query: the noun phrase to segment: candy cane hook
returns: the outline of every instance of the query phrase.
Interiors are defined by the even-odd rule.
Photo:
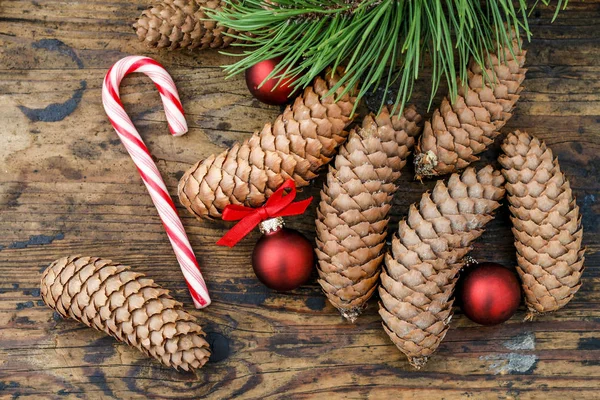
[[[183,109],[173,80],[164,67],[151,58],[139,56],[130,56],[122,59],[112,66],[105,76],[102,93],[103,106],[116,132],[132,158],[145,184],[162,221],[184,276],[196,308],[203,308],[209,305],[211,301],[203,278],[200,272],[199,266],[173,202],[157,168],[147,148],[132,122],[126,113],[120,100],[119,87],[122,80],[126,75],[137,72],[141,72],[150,77],[158,89],[162,100],[171,134],[178,136],[185,134],[188,129],[183,113]]]

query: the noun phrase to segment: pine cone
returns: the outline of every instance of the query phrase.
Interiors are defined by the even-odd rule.
[[[349,139],[341,148],[335,159],[335,167],[330,165],[326,183],[321,193],[321,201],[317,210],[318,216],[316,223],[319,282],[330,301],[344,317],[354,322],[375,290],[379,275],[385,241],[387,235],[388,215],[393,195],[397,189],[396,182],[421,129],[418,125],[422,118],[413,107],[408,107],[401,118],[391,116],[386,108],[378,117],[372,114],[364,118],[362,128],[350,132]]]
[[[144,41],[149,47],[166,48],[172,50],[180,48],[200,49],[228,47],[235,39],[224,34],[238,34],[234,30],[226,28],[214,21],[208,20],[203,8],[219,10],[224,6],[225,2],[221,0],[162,0],[161,2],[144,11],[138,20],[133,26],[140,41]]]
[[[504,196],[503,177],[499,171],[494,171],[490,165],[477,172],[472,168],[468,168],[461,175],[453,174],[446,185],[440,179],[431,193],[424,194],[418,207],[413,204],[410,208],[407,220],[400,221],[398,234],[393,238],[391,253],[386,254],[385,261],[386,266],[381,274],[380,299],[380,312],[384,329],[398,348],[406,355],[413,366],[420,369],[445,337],[452,314],[453,293],[458,272],[464,264],[463,257],[470,251],[472,242],[482,234],[484,225],[493,218],[492,212],[499,207],[498,201]]]
[[[485,60],[486,69],[485,73],[475,61],[471,60],[468,72],[468,81],[466,85],[460,85],[458,95],[453,105],[448,98],[444,99],[439,109],[435,110],[431,120],[426,123],[416,151],[415,162],[416,178],[438,176],[462,170],[471,163],[479,159],[476,155],[484,151],[493,142],[499,131],[512,116],[511,112],[523,88],[521,84],[525,77],[526,69],[522,68],[524,64],[526,52],[520,48],[518,39],[514,39],[512,49],[504,48],[500,58],[494,54]]]
[[[531,318],[534,314],[554,311],[563,307],[570,301],[581,286],[581,277],[584,267],[584,250],[582,246],[583,231],[580,214],[567,179],[561,171],[558,161],[544,143],[524,132],[517,131],[508,135],[502,146],[504,153],[499,159],[503,167],[502,171],[507,181],[506,187],[512,215],[513,229],[517,251],[518,269]]]
[[[204,338],[205,334],[193,316],[183,310],[181,304],[168,295],[168,291],[155,284],[152,279],[145,278],[143,274],[131,271],[130,267],[95,257],[70,256],[56,260],[43,273],[41,284],[41,294],[45,303],[64,317],[70,317],[98,330],[103,331],[120,341],[127,343],[168,366],[188,371],[201,368],[208,360],[210,355],[209,346]]]
[[[310,180],[316,177],[316,171],[331,160],[340,144],[344,142],[348,134],[344,129],[352,120],[351,116],[356,98],[347,93],[335,102],[334,96],[322,97],[338,82],[342,69],[335,73],[327,72],[324,79],[318,76],[311,87],[307,87],[302,95],[297,97],[293,106],[287,106],[284,111],[273,124],[267,123],[261,131],[256,133],[241,144],[237,143],[220,154],[211,156],[198,162],[182,176],[178,189],[180,201],[188,210],[199,218],[220,218],[222,210],[229,204],[241,204],[253,207],[261,206],[271,194],[287,179],[294,179],[298,187],[306,186]],[[338,96],[344,88],[342,85],[336,92]]]

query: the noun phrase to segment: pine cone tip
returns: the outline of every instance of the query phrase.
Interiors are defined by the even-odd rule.
[[[424,153],[417,153],[414,158],[415,172],[415,180],[418,180],[422,182],[423,178],[430,178],[437,175],[435,168],[437,164],[437,157],[433,151],[429,150]]]
[[[525,322],[532,322],[538,313],[534,310],[529,309],[526,315],[523,320]]]
[[[347,320],[351,323],[355,323],[359,316],[361,315],[364,308],[360,307],[362,308],[345,309],[341,309],[339,310],[341,315]]]
[[[409,364],[415,368],[415,369],[419,370],[424,366],[425,366],[429,358],[430,357],[408,357]]]

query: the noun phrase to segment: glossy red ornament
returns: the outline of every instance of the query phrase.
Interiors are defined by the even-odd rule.
[[[249,68],[245,72],[246,82],[249,90],[254,97],[264,103],[272,105],[281,105],[287,103],[291,98],[292,93],[296,90],[291,85],[297,78],[285,79],[278,85],[279,77],[268,79],[261,87],[260,85],[275,68],[282,58],[278,57],[273,59],[262,61]]]
[[[252,263],[255,274],[263,284],[272,289],[279,291],[288,291],[297,288],[309,279],[314,265],[314,254],[312,244],[298,231],[280,226],[270,231],[266,231],[256,244],[252,256]]]
[[[456,295],[459,300],[461,308],[465,315],[474,322],[484,325],[495,325],[506,321],[516,312],[521,301],[521,286],[515,273],[499,264],[493,263],[481,263],[468,268],[460,284]]]

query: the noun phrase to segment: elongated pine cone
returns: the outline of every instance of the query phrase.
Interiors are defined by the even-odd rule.
[[[406,108],[402,117],[391,116],[386,108],[378,117],[372,114],[364,118],[361,129],[350,131],[348,140],[341,148],[335,159],[335,166],[330,165],[327,180],[321,193],[321,200],[317,210],[318,216],[316,223],[319,282],[330,302],[340,311],[343,316],[353,322],[362,311],[375,289],[378,282],[389,220],[388,215],[393,195],[397,189],[396,182],[419,133],[421,117],[413,106]]]
[[[168,291],[155,284],[153,280],[131,270],[128,266],[95,257],[70,256],[56,260],[44,271],[41,282],[41,295],[45,303],[65,318],[70,317],[98,330],[102,331],[156,359],[167,366],[188,371],[201,368],[208,360],[210,355],[209,345],[204,338],[205,334],[193,316],[183,310],[182,305],[171,297]]]
[[[500,57],[494,54],[485,59],[485,73],[475,61],[471,60],[468,71],[468,82],[464,85],[460,85],[456,101],[451,105],[449,98],[444,99],[439,109],[435,110],[431,120],[426,122],[422,135],[418,144],[415,159],[416,178],[419,179],[448,174],[464,169],[471,163],[479,159],[476,155],[486,150],[512,115],[512,110],[523,88],[521,85],[525,77],[526,69],[523,68],[526,52],[520,49],[519,40],[514,38],[512,49],[504,48]]]
[[[493,218],[493,211],[500,206],[499,201],[504,195],[503,178],[500,171],[494,171],[490,165],[477,172],[470,167],[461,174],[452,174],[446,186],[440,179],[431,193],[424,193],[418,207],[414,204],[410,207],[407,219],[400,222],[398,233],[393,237],[391,250],[385,257],[385,267],[381,274],[381,283],[379,287],[380,309],[384,329],[396,346],[407,356],[410,363],[417,368],[422,367],[437,348],[445,336],[452,316],[453,293],[458,273],[464,264],[463,257],[471,250],[471,243],[483,233],[485,224]]]
[[[134,25],[139,40],[144,42],[150,47],[174,49],[182,48],[199,49],[228,47],[235,39],[223,33],[236,34],[234,30],[226,28],[214,21],[208,20],[203,8],[219,10],[224,6],[225,2],[221,0],[162,0],[161,2],[144,11]]]
[[[584,250],[582,246],[583,229],[581,223],[581,217],[568,180],[561,171],[557,159],[553,157],[552,151],[541,141],[524,132],[517,131],[508,135],[502,146],[505,155],[500,156],[499,161],[503,167],[502,171],[507,181],[506,186],[512,217],[518,265],[517,270],[520,275],[527,305],[530,311],[529,319],[536,313],[550,312],[562,308],[570,301],[581,286],[581,277],[584,267]]]
[[[351,116],[356,98],[347,93],[335,102],[334,95],[323,98],[326,93],[337,83],[343,71],[340,69],[334,73],[328,71],[323,78],[316,77],[312,86],[306,88],[302,95],[298,96],[292,106],[288,105],[272,124],[268,122],[260,132],[256,132],[241,144],[237,143],[220,154],[211,156],[198,162],[184,174],[180,181],[178,190],[181,203],[198,218],[220,218],[222,210],[229,204],[240,204],[253,207],[261,206],[271,194],[287,179],[294,179],[297,187],[307,186],[309,181],[317,176],[316,171],[332,159],[339,145],[346,140],[348,133],[345,128],[351,121]],[[336,92],[338,96],[344,88],[342,85]]]

